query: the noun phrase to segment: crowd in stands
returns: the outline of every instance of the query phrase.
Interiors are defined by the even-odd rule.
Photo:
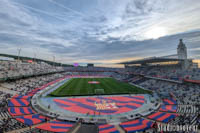
[[[43,62],[39,63],[34,62],[32,63],[23,62],[19,61],[0,61],[0,79],[2,78],[15,77],[22,76],[35,75],[49,73],[54,72],[63,71],[63,68],[61,67],[56,67]]]
[[[200,86],[197,84],[189,84],[191,83],[185,84],[180,84],[172,82],[168,82],[160,80],[152,79],[147,79],[145,78],[144,82],[140,82],[138,83],[134,81],[134,83],[135,83],[147,89],[153,90],[155,92],[162,98],[164,99],[166,98],[173,97],[176,101],[176,107],[177,105],[176,113],[181,114],[169,123],[176,125],[180,124],[183,125],[187,124],[194,125],[200,125]],[[137,75],[134,79],[139,80],[143,79],[145,77],[141,77],[141,79],[138,79]]]
[[[200,70],[199,68],[187,69],[187,70],[179,68],[160,67],[132,67],[134,68],[129,68],[125,71],[132,72],[130,73],[134,72],[136,74],[141,74],[147,76],[155,77],[160,78],[172,80],[181,81],[184,79],[200,80]]]
[[[24,79],[17,80],[10,82],[5,82],[1,84],[2,87],[7,88],[14,91],[18,92],[18,94],[23,95],[24,95],[28,92],[29,92],[34,89],[39,87],[46,83],[47,83],[63,76],[63,74],[54,74],[50,76],[49,75],[45,75],[36,77],[32,77]]]
[[[13,95],[7,92],[12,91],[17,91],[15,92],[19,95],[25,95],[27,94],[36,88],[48,83],[66,75],[66,73],[55,73],[57,74],[43,75],[44,76],[31,77],[24,79],[17,80],[10,82],[4,82],[0,84],[0,87],[3,88],[7,89],[8,91],[5,92],[1,91],[0,92],[0,133],[2,132],[6,132],[13,131],[19,129],[28,127],[28,126],[16,120],[11,117],[8,111],[8,102]],[[33,130],[31,129],[30,131],[28,130],[29,133],[36,131],[39,131],[39,128],[38,130],[34,129]],[[26,132],[25,130],[24,132]]]
[[[121,70],[125,70],[122,68],[113,68],[99,67],[84,67],[79,66],[75,67],[66,67],[65,70],[69,72],[76,72],[74,71],[81,72],[115,72]]]
[[[95,67],[69,67],[64,69],[67,71],[71,71],[84,72],[116,72],[122,74],[132,73],[137,74],[154,77],[166,79],[178,81],[182,81],[184,79],[200,80],[200,69],[196,68],[185,70],[178,67],[171,67],[173,68],[167,67],[135,67],[123,69],[124,68],[113,68]]]
[[[174,95],[174,97],[176,97],[178,104],[191,105],[199,104],[200,102],[200,96],[199,98],[200,90],[200,86],[197,84],[178,84],[171,82],[162,81],[160,80],[150,79],[138,84],[141,86],[148,89],[156,91],[160,96],[165,96]]]
[[[9,92],[15,92],[19,95],[26,95],[35,89],[40,87],[50,82],[67,75],[84,75],[95,76],[97,75],[117,78],[115,79],[135,84],[147,89],[151,90],[158,94],[161,99],[162,97],[164,108],[166,107],[169,110],[161,109],[153,114],[152,115],[158,114],[158,116],[162,114],[166,115],[170,115],[170,113],[175,113],[179,115],[173,115],[173,119],[168,123],[173,124],[177,124],[182,125],[187,124],[196,125],[200,125],[200,86],[197,84],[192,84],[186,83],[182,84],[154,79],[149,78],[135,74],[140,74],[154,77],[158,77],[175,80],[179,80],[183,78],[188,78],[198,80],[200,80],[200,73],[199,69],[193,69],[184,71],[180,69],[176,69],[146,68],[137,68],[132,71],[123,69],[101,68],[83,68],[79,67],[78,69],[66,68],[65,69],[66,72],[30,77],[8,81],[0,83],[0,88],[4,88],[6,90],[0,90],[0,132],[7,132],[25,128],[29,129],[20,132],[27,133],[35,132],[48,133],[52,133],[49,131],[45,131],[45,127],[35,128],[30,128],[26,125],[12,118],[8,111],[8,101],[15,95]],[[14,61],[0,61],[0,78],[4,78],[25,75],[31,75],[44,74],[54,72],[60,72],[64,70],[63,68],[59,67],[52,66],[45,63],[25,63]],[[146,119],[142,119],[134,120],[119,124],[119,126],[126,132],[134,130],[128,127],[132,124],[133,128],[136,123],[143,125],[145,125],[146,131],[142,130],[141,132],[152,133],[156,132],[152,128],[148,129],[152,126],[153,121],[157,120],[157,118],[147,116]],[[90,129],[96,132],[104,131],[108,127],[113,129],[111,130],[117,130],[115,126],[109,125],[92,125],[82,124],[77,132],[90,131]],[[165,102],[164,103],[164,99],[172,99],[175,101],[173,104]],[[62,126],[62,122],[57,121],[53,121],[52,123],[61,124]],[[171,111],[168,108],[172,108],[175,110]],[[71,123],[72,127],[77,124]]]

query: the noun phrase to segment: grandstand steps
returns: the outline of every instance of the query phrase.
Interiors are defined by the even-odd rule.
[[[168,82],[175,83],[182,84],[182,81],[179,81],[167,79],[156,77],[148,76],[144,76],[145,78],[159,80]]]
[[[159,110],[159,112],[162,112],[170,114],[180,114],[176,112],[171,112],[163,111]]]
[[[32,128],[28,127],[22,128],[20,129],[7,132],[5,133],[19,133],[23,132],[28,131],[40,125],[45,124],[43,123],[39,123],[41,124],[37,124],[30,127]]]
[[[161,124],[166,124],[166,123],[158,121],[144,117],[141,117],[141,118],[154,122]]]
[[[121,133],[125,133],[125,132],[119,125],[115,125],[115,128]]]
[[[159,112],[165,112],[171,114],[192,114],[190,115],[198,113],[198,108],[193,105],[176,105],[177,107],[176,112],[172,112],[168,111],[159,110]]]
[[[177,113],[180,114],[194,114],[198,113],[198,108],[192,105],[178,105]]]
[[[0,113],[0,119],[8,119],[10,116],[8,112],[3,112],[5,113],[1,112]]]
[[[141,116],[141,118],[154,122],[157,122],[154,120],[150,119],[146,117]]]
[[[190,115],[194,115],[196,113],[190,113],[184,112],[180,112],[176,111],[178,112],[173,112],[161,111],[159,109],[159,112],[165,112],[163,113],[173,114],[184,115],[185,114]]]
[[[7,132],[4,133],[19,133],[29,131],[31,129],[28,127],[24,128],[22,128],[20,129]]]
[[[48,123],[49,121],[45,122],[44,122],[37,124],[36,124],[30,127],[27,127],[15,130],[7,132],[4,133],[20,133],[28,131],[35,128],[36,127],[41,125],[45,123]],[[50,120],[54,120],[56,119],[52,119]]]
[[[40,114],[38,113],[34,113],[30,114],[26,114],[15,116],[11,116],[14,118],[20,116],[26,116],[36,114]]]
[[[14,95],[18,94],[18,92],[16,91],[11,90],[8,88],[6,88],[0,85],[0,90],[5,93],[8,93]]]
[[[68,132],[70,133],[75,133],[80,129],[81,125],[81,123],[77,123],[72,129],[72,130]]]

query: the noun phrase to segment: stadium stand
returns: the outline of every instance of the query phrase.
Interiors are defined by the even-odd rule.
[[[22,76],[35,75],[48,73],[55,72],[63,71],[63,68],[61,67],[55,67],[50,65],[46,63],[39,63],[41,64],[35,63],[25,63],[17,61],[0,61],[0,79],[2,79],[10,77],[17,77]]]
[[[171,120],[175,118],[177,115],[178,114],[173,114],[162,112],[156,112],[146,117],[153,120],[162,122],[167,123]]]
[[[8,107],[8,110],[11,116],[18,116],[32,114],[37,113],[30,107]]]
[[[48,118],[40,115],[38,114],[34,114],[32,115],[28,115],[15,117],[17,118],[15,119],[25,124],[26,125],[30,126],[40,123],[44,122],[48,120]]]
[[[49,122],[36,127],[36,128],[47,131],[54,132],[58,133],[67,132],[75,125],[73,122],[69,122],[54,120],[55,121],[51,121]]]
[[[30,103],[31,102],[25,99],[24,99],[13,98],[9,100],[8,105],[9,107],[18,106],[28,106]]]
[[[129,133],[133,132],[137,132],[144,131],[152,127],[153,122],[149,121],[150,120],[141,119],[138,119],[134,120],[122,123],[120,125],[125,131]]]
[[[177,105],[161,105],[160,109],[159,110],[159,111],[168,112],[176,112],[177,110]]]
[[[163,103],[167,105],[175,105],[176,103],[177,102],[173,99],[163,99]]]
[[[114,125],[104,124],[105,125],[100,125],[98,126],[99,130],[99,133],[119,133],[119,132],[115,127]]]
[[[153,122],[158,122],[174,124],[182,124],[200,125],[200,109],[199,105],[200,101],[200,87],[198,84],[188,83],[178,83],[144,77],[144,75],[161,78],[162,79],[171,79],[177,81],[182,81],[182,79],[186,77],[193,80],[199,80],[200,72],[198,69],[187,70],[160,68],[134,68],[134,75],[132,70],[130,71],[125,69],[107,68],[64,68],[52,66],[45,63],[27,64],[27,63],[7,61],[0,61],[0,77],[2,81],[0,85],[0,132],[19,131],[24,133],[39,132],[45,133],[60,132],[67,132],[73,130],[77,123],[75,122],[57,120],[43,116],[35,111],[31,106],[30,101],[33,95],[50,85],[55,83],[66,76],[72,76],[76,75],[83,76],[100,76],[113,77],[121,81],[124,81],[136,84],[146,89],[152,90],[156,92],[162,100],[162,104],[158,110],[151,114],[143,117],[119,123],[119,126],[126,132],[153,132],[152,128]],[[77,133],[90,132],[95,133],[100,132],[101,133],[111,132],[115,133],[119,132],[116,127],[107,123],[101,125],[82,123],[80,127],[77,131]],[[138,104],[142,105],[145,99],[133,97],[134,105]],[[128,101],[122,97],[114,99],[114,101],[118,100],[122,104]],[[7,78],[12,78],[15,80],[3,80]],[[64,70],[66,72],[59,73]],[[28,76],[26,75],[36,75],[34,76]],[[82,108],[78,108],[78,110],[82,110]]]

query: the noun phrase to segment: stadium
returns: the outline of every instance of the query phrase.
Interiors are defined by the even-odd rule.
[[[88,67],[74,66],[69,66],[63,67],[59,66],[53,66],[48,62],[38,61],[38,63],[23,63],[19,61],[1,61],[1,132],[49,132],[67,132],[80,133],[84,132],[101,133],[106,133],[145,132],[155,132],[155,125],[162,124],[170,124],[172,125],[189,123],[192,125],[198,125],[199,113],[199,105],[200,99],[199,94],[200,90],[199,85],[199,68],[194,68],[195,64],[189,59],[187,59],[187,50],[181,48],[186,48],[184,43],[180,40],[178,47],[176,58],[170,56],[164,57],[157,57],[125,62],[120,62],[120,64],[124,64],[125,68]],[[12,56],[12,58],[29,61],[32,59],[23,57]],[[174,60],[177,63],[169,63],[163,64],[163,62],[173,62]],[[5,55],[0,55],[2,56],[11,58],[11,56]],[[31,74],[33,69],[38,70]],[[195,129],[198,131],[198,127],[192,127]],[[155,61],[157,65],[152,65]],[[186,71],[185,67],[190,67]],[[134,64],[142,64],[139,66]],[[157,62],[161,63],[158,66]],[[40,68],[43,68],[42,73]]]
[[[112,0],[92,0],[65,1],[48,0],[44,1],[36,0],[32,1],[20,0],[0,0],[0,53],[0,133],[200,133],[200,75],[199,60],[200,46],[199,48],[200,38],[199,15],[200,3],[194,0],[187,2],[187,0],[180,1],[176,0],[171,1],[153,0],[126,0],[122,1]]]

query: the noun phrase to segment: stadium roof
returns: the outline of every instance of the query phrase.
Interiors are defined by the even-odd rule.
[[[149,57],[151,58],[147,58],[136,60],[130,61],[118,63],[119,64],[143,64],[148,63],[146,64],[150,63],[154,63],[165,62],[178,61],[182,61],[182,59],[172,58],[158,57]]]
[[[19,59],[18,58],[21,60],[35,60],[37,62],[43,62],[53,65],[57,66],[61,66],[61,65],[61,63],[50,61],[36,58],[29,57],[19,56],[7,54],[1,54],[0,52],[0,57],[7,57],[15,59]],[[73,65],[63,64],[62,65],[63,66],[71,66]]]

